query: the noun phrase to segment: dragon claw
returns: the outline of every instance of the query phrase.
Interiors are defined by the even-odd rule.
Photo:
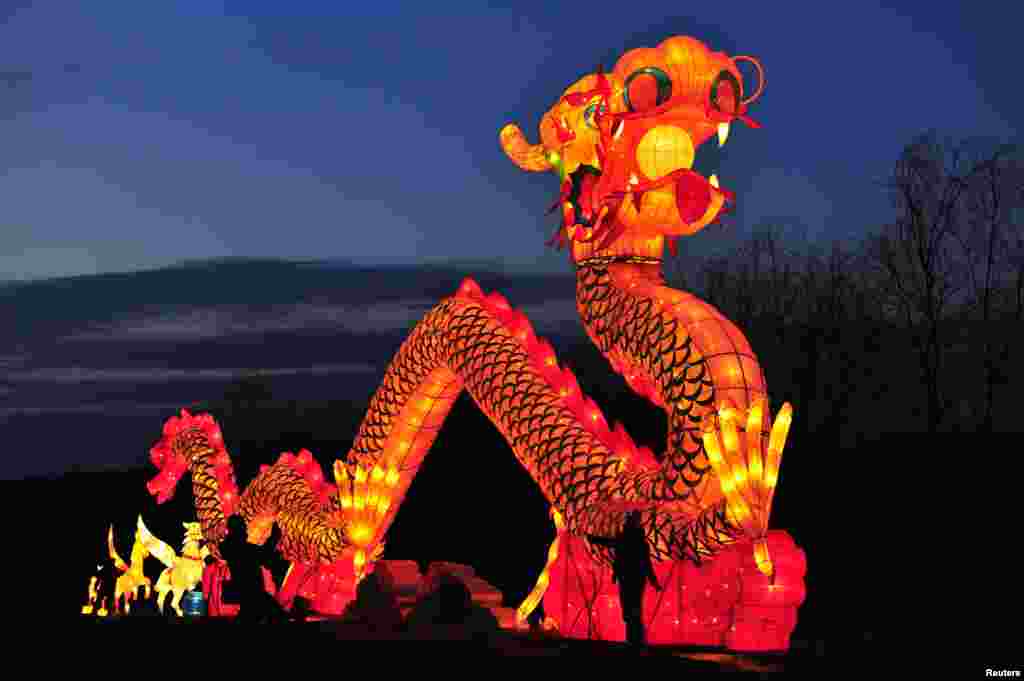
[[[755,559],[760,570],[766,574],[772,574],[773,569],[766,542],[769,518],[778,477],[778,468],[791,421],[792,406],[785,402],[772,424],[767,418],[767,406],[764,398],[757,398],[745,413],[727,400],[722,401],[715,416],[704,423],[703,439],[708,458],[719,480],[729,515],[754,542]],[[765,426],[769,431],[767,451],[761,452],[761,446]],[[740,427],[744,436],[740,437]]]

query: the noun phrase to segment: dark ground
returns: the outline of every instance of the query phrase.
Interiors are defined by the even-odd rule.
[[[507,632],[473,641],[428,641],[397,633],[373,633],[359,627],[331,621],[258,627],[244,627],[245,635],[258,640],[265,636],[298,641],[314,648],[330,646],[341,651],[349,644],[363,646],[368,643],[387,644],[419,653],[429,647],[436,653],[450,652],[467,655],[534,657],[609,657],[630,658],[640,655],[623,644],[594,641],[567,640],[539,633]],[[824,658],[823,644],[801,645],[784,654],[734,654],[719,650],[665,646],[648,646],[642,655],[670,661],[682,669],[698,671],[738,671],[767,672],[817,670],[823,668]],[[75,629],[82,640],[120,636],[160,637],[163,641],[180,640],[198,635],[230,638],[241,628],[227,621],[200,618],[172,621],[154,618],[131,617],[102,620],[81,618],[81,627]]]
[[[928,503],[914,511],[914,500],[936,485],[943,471],[917,478],[916,496],[899,497],[919,464],[912,455],[870,475],[828,462],[813,463],[796,448],[785,459],[772,526],[787,529],[808,554],[807,599],[800,609],[790,651],[781,657],[753,658],[753,665],[781,665],[785,670],[811,668],[823,662],[825,638],[839,661],[851,653],[856,660],[888,659],[885,651],[894,650],[900,660],[925,665],[938,660],[949,669],[967,663],[966,670],[1020,666],[1018,560],[998,550],[1014,543],[996,519],[1007,518],[997,499],[1011,499],[1012,475],[993,487],[993,501],[979,505],[977,517],[949,508],[950,517],[975,518],[969,530],[940,527],[933,537],[925,520],[943,509]],[[181,522],[192,516],[191,493],[186,478],[172,501],[157,507],[143,486],[152,470],[108,473],[82,473],[55,480],[29,480],[3,483],[5,530],[6,609],[51,633],[68,631],[63,640],[102,642],[111,630],[144,641],[156,635],[190,636],[196,627],[234,631],[221,623],[179,622],[167,627],[161,618],[131,617],[122,622],[85,620],[78,615],[94,563],[105,555],[106,527],[113,521],[119,552],[128,558],[135,518],[140,511],[154,534],[177,545],[181,538]],[[441,433],[391,529],[385,559],[417,559],[423,567],[436,559],[468,564],[505,594],[505,606],[517,606],[532,587],[543,566],[553,532],[542,497],[486,421],[467,404],[455,409]],[[537,644],[509,634],[488,651],[508,655],[620,655],[622,646],[602,642],[564,641]],[[864,443],[862,451],[884,459],[887,452],[942,451],[979,446],[977,437],[948,435],[930,445],[925,436],[909,435]],[[332,646],[359,636],[332,623],[311,623],[257,632]],[[489,453],[487,479],[503,481],[501,485],[466,485],[463,463],[445,451],[466,444]],[[710,664],[732,668],[741,663],[720,651],[703,651],[713,657],[685,658],[685,665]],[[973,561],[946,561],[949,552],[970,548]],[[146,562],[146,573],[155,582],[161,566],[154,559]],[[663,649],[654,652],[670,655],[680,652]]]

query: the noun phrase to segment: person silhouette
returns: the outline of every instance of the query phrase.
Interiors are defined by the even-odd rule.
[[[499,621],[490,610],[474,602],[470,591],[464,580],[452,573],[441,577],[439,588],[441,621],[464,628],[466,636],[473,639],[494,635],[500,630]]]
[[[280,528],[275,522],[270,536],[262,546],[253,544],[248,541],[245,521],[240,515],[233,515],[227,520],[228,534],[220,543],[220,553],[227,563],[230,574],[229,591],[233,593],[240,609],[235,621],[243,623],[248,622],[256,623],[285,621],[288,617],[282,606],[265,589],[262,571],[263,565],[273,563],[275,555],[275,549],[280,537]]]
[[[407,621],[407,630],[413,637],[438,640],[484,641],[500,632],[500,623],[490,610],[473,602],[471,593],[464,581],[455,575],[442,573],[435,588],[415,605]]]
[[[642,617],[643,592],[648,581],[659,593],[662,589],[657,579],[650,556],[649,548],[638,511],[631,511],[626,514],[622,530],[615,538],[607,538],[587,535],[587,539],[594,544],[610,548],[613,553],[613,581],[617,583],[623,620],[626,627],[626,639],[629,644],[635,646],[643,646],[646,641]]]
[[[386,582],[375,572],[363,577],[356,591],[356,597],[345,609],[342,616],[345,621],[363,626],[372,631],[379,633],[396,633],[403,627],[402,615],[397,597]]]

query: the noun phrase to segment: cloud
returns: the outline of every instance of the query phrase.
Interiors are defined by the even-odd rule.
[[[205,340],[228,336],[316,330],[330,330],[355,335],[410,331],[423,316],[438,303],[438,299],[414,298],[363,304],[321,304],[307,303],[256,310],[246,306],[216,306],[191,308],[121,321],[113,324],[74,333],[64,337],[64,341],[174,341]],[[574,300],[565,298],[524,305],[522,309],[538,331],[557,330],[577,318]]]
[[[0,355],[0,397],[13,394],[13,389],[6,384],[8,380],[9,373],[13,370],[23,367],[28,362],[28,356],[19,354],[17,355]]]
[[[433,299],[410,299],[358,305],[339,304],[335,305],[302,303],[290,306],[279,306],[263,310],[254,310],[246,306],[228,306],[200,307],[122,321],[114,324],[69,335],[64,340],[137,341],[197,340],[235,335],[264,334],[270,332],[328,329],[359,335],[393,331],[409,330],[438,301]]]
[[[24,406],[8,407],[0,409],[0,417],[75,415],[79,414],[98,414],[109,416],[156,412],[177,413],[182,407],[181,403],[146,403],[124,402],[103,402],[73,405],[53,406]]]
[[[287,376],[322,376],[358,373],[379,373],[381,369],[370,363],[348,363],[344,364],[325,364],[302,367],[265,369],[226,368],[200,369],[134,368],[42,367],[9,374],[11,381],[23,383],[46,383],[71,384],[103,382],[158,383],[177,381],[213,381],[230,380],[249,375],[272,377]]]

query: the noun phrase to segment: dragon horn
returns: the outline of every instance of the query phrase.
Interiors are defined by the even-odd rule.
[[[750,104],[757,100],[761,95],[764,89],[765,83],[765,76],[763,67],[758,59],[754,57],[746,55],[739,55],[732,58],[732,62],[746,61],[752,64],[757,71],[758,75],[758,87],[753,95],[741,101],[741,104],[744,110]]]
[[[597,89],[600,94],[607,96],[611,94],[611,88],[603,69],[603,65],[599,64],[596,69],[597,85]]]
[[[508,124],[501,129],[499,136],[501,145],[507,156],[521,169],[533,172],[542,172],[552,170],[553,166],[549,160],[542,144],[531,145],[519,127],[514,124]]]

